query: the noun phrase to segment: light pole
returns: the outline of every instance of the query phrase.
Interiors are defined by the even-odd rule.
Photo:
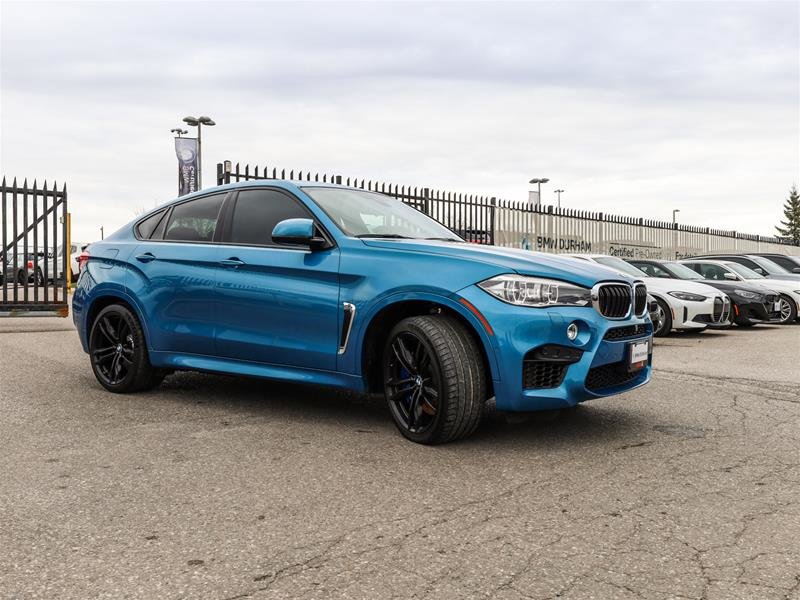
[[[676,223],[676,214],[680,212],[680,209],[674,209],[672,212],[672,219],[673,227]]]
[[[175,134],[179,137],[180,137],[185,134],[188,134],[188,131],[183,129],[177,128],[172,128],[174,129],[170,129],[171,133]]]
[[[533,184],[537,184],[537,191],[538,201],[537,203],[541,205],[541,184],[549,182],[549,178],[532,178],[529,183]]]
[[[558,207],[560,210],[560,195],[566,190],[560,189],[558,189],[553,192],[557,194],[558,202]]]
[[[198,190],[202,188],[202,165],[201,142],[201,133],[202,125],[213,126],[216,124],[209,116],[201,116],[197,118],[191,116],[187,116],[182,120],[190,126],[196,126],[198,129],[197,137],[198,147],[198,165],[197,184]]]

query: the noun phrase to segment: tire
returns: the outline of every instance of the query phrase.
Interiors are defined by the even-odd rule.
[[[385,396],[391,414],[400,432],[411,441],[431,445],[445,443],[469,436],[477,429],[483,415],[487,385],[482,355],[474,339],[461,323],[449,317],[439,315],[409,317],[397,324],[389,334],[383,351],[383,371]]]
[[[752,327],[757,324],[747,321],[743,321],[739,322],[735,322],[738,327],[743,327],[745,328]]]
[[[101,310],[92,324],[89,339],[90,360],[94,374],[100,384],[109,391],[116,393],[129,393],[149,389],[156,386],[163,380],[164,374],[150,364],[144,333],[136,317],[129,308],[119,304],[112,304]]]
[[[657,298],[661,319],[661,327],[653,332],[654,337],[665,337],[672,331],[672,322],[671,311],[668,305],[661,299]]]
[[[17,281],[18,285],[22,285],[24,286],[27,282],[28,277],[26,275],[25,271],[21,270],[19,270],[17,276]]]
[[[783,324],[791,323],[797,319],[798,313],[794,301],[788,296],[784,294],[780,294],[781,310],[781,318],[779,322]]]
[[[35,281],[39,287],[44,285],[44,276],[42,270],[38,267],[35,274]]]

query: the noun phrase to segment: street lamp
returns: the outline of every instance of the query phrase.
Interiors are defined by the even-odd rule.
[[[180,137],[185,134],[188,134],[188,131],[183,129],[177,128],[172,128],[174,129],[170,129],[171,133],[175,134],[179,137]]]
[[[560,210],[560,195],[566,190],[560,189],[558,189],[553,192],[556,193],[558,197],[558,207]]]
[[[532,184],[537,184],[537,188],[538,204],[541,204],[541,184],[549,182],[549,178],[532,178],[529,183]]]
[[[676,214],[680,212],[680,209],[674,209],[672,212],[672,219],[673,227],[676,223]]]
[[[201,116],[197,118],[191,116],[187,116],[182,120],[190,126],[196,126],[198,129],[197,137],[198,147],[198,163],[197,184],[198,190],[202,188],[202,166],[201,143],[201,133],[202,125],[213,126],[217,124],[208,116]]]

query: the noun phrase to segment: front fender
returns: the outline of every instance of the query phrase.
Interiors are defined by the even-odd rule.
[[[500,372],[497,361],[497,353],[493,336],[489,335],[476,316],[460,302],[460,296],[453,293],[435,293],[428,291],[403,291],[390,294],[357,307],[357,312],[350,338],[350,343],[345,353],[339,357],[338,370],[362,376],[362,359],[366,334],[370,325],[379,312],[395,304],[412,301],[419,301],[435,303],[447,308],[458,314],[468,322],[477,335],[488,359],[492,379],[496,381],[500,380]]]

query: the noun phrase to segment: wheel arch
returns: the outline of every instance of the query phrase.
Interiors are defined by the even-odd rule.
[[[84,328],[87,345],[91,326],[97,316],[104,308],[113,304],[121,304],[133,312],[143,330],[148,349],[151,349],[148,327],[142,312],[133,298],[122,292],[117,290],[110,289],[102,292],[91,298],[84,308]]]
[[[485,369],[489,397],[494,396],[493,382],[500,379],[495,352],[486,330],[468,310],[457,302],[449,298],[430,295],[422,295],[414,297],[404,296],[382,305],[371,313],[363,326],[358,351],[356,355],[365,387],[369,392],[382,392],[381,354],[386,337],[395,324],[408,317],[435,314],[441,314],[449,316],[461,323],[477,343]]]

